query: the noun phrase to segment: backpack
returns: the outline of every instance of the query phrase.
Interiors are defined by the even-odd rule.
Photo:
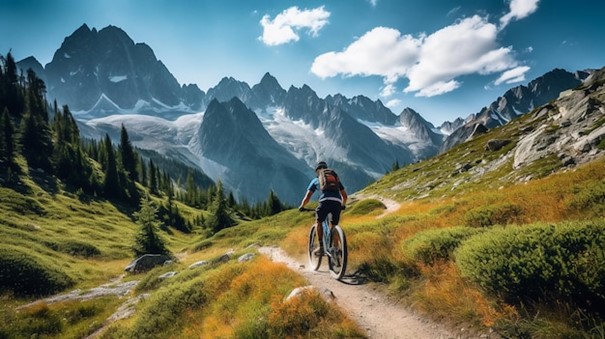
[[[340,191],[340,184],[338,176],[333,169],[323,169],[319,171],[318,177],[319,181],[319,186],[320,190],[325,191]]]

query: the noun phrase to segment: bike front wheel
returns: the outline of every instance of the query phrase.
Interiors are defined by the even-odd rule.
[[[308,256],[309,266],[312,270],[317,271],[321,264],[322,259],[322,255],[316,255],[315,250],[321,247],[317,235],[316,230],[316,226],[317,225],[313,224],[310,229],[309,233],[308,242]]]
[[[346,238],[343,230],[338,225],[333,227],[332,231],[330,251],[329,254],[329,267],[330,273],[332,277],[339,280],[343,278],[346,272],[346,268],[347,264],[348,254]]]

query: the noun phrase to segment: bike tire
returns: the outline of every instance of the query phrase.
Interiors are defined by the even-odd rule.
[[[313,271],[317,271],[321,265],[322,257],[324,256],[315,256],[313,252],[315,249],[320,247],[320,246],[316,231],[316,226],[317,225],[313,224],[310,229],[309,233],[308,242],[308,256],[309,266]]]
[[[329,266],[329,270],[332,277],[338,280],[342,279],[345,276],[348,258],[348,254],[347,243],[346,238],[344,232],[340,226],[337,225],[332,228],[331,247],[335,249],[335,251],[329,258],[328,262]]]

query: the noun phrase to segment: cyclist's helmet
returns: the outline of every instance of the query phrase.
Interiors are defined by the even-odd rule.
[[[318,171],[320,169],[324,169],[328,168],[327,163],[323,161],[319,161],[316,165],[315,167],[315,171]]]

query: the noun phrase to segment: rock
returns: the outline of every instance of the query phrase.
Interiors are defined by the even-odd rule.
[[[492,139],[487,142],[487,143],[483,149],[488,150],[494,152],[499,150],[503,147],[509,144],[512,141],[509,139]]]
[[[300,287],[293,289],[290,294],[285,298],[285,303],[295,298],[298,298],[305,294],[309,294],[316,293],[320,295],[327,301],[334,301],[336,298],[333,292],[326,288],[321,291],[315,286],[310,285],[306,286]]]
[[[576,163],[574,159],[575,158],[569,157],[564,157],[562,160],[562,164],[564,167],[571,166],[575,165]]]
[[[177,273],[176,271],[170,271],[172,272],[168,272],[163,274],[158,277],[160,279],[166,279],[174,277]]]
[[[169,256],[161,254],[146,254],[136,259],[128,265],[124,270],[131,273],[137,273],[147,271],[156,266],[162,265],[167,261],[172,260]]]
[[[189,266],[190,269],[199,267],[204,266],[208,264],[208,261],[202,260],[200,261],[198,261],[194,263]]]
[[[230,260],[231,258],[235,252],[236,251],[231,250],[229,251],[220,257],[214,260],[213,263],[224,263]]]
[[[165,261],[163,265],[165,266],[168,265],[172,264],[175,262],[172,260],[169,260]]]
[[[480,124],[475,125],[474,129],[470,137],[471,139],[477,136],[484,134],[488,132],[488,128],[483,125],[484,124],[478,123]]]
[[[251,260],[255,255],[252,253],[248,253],[243,255],[238,258],[238,262],[246,262]]]

